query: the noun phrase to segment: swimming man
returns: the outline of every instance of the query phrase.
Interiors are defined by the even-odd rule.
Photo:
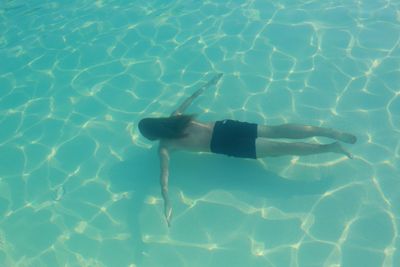
[[[266,157],[273,157],[289,155],[308,155],[332,152],[345,155],[352,159],[351,154],[340,145],[339,141],[354,144],[357,140],[354,135],[328,128],[293,124],[286,124],[274,126],[270,126],[232,120],[226,120],[210,122],[197,121],[194,115],[183,115],[184,111],[189,107],[193,100],[209,87],[216,84],[223,75],[218,74],[184,101],[169,117],[157,118],[144,118],[139,123],[139,129],[142,135],[152,141],[159,141],[159,154],[161,166],[161,189],[164,202],[164,212],[168,225],[170,226],[172,215],[172,208],[168,195],[168,183],[170,151],[181,150],[197,152],[208,152],[227,155],[235,157],[256,159]],[[315,144],[300,142],[292,143],[271,141],[277,138],[301,139],[315,136],[328,137],[338,141],[328,144]]]

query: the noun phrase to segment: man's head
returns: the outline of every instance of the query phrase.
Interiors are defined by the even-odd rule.
[[[193,115],[179,115],[177,116],[173,116],[165,118],[145,118],[140,121],[138,125],[140,133],[146,138],[152,141],[163,139],[176,139],[181,138],[186,136],[184,131],[189,123],[193,118]]]

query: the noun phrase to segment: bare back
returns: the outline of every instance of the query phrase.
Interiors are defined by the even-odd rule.
[[[170,150],[184,150],[198,152],[210,152],[210,144],[212,136],[214,126],[215,122],[211,122],[207,123],[192,120],[187,127],[184,132],[186,135],[185,137],[177,139],[164,139],[160,141],[160,145]]]

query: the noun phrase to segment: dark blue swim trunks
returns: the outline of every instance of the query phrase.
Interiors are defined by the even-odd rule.
[[[211,141],[210,148],[213,153],[224,154],[230,156],[245,158],[249,158],[256,159],[256,154],[255,141],[257,137],[257,124],[237,121],[231,120],[224,120],[222,121],[217,121],[215,124]]]

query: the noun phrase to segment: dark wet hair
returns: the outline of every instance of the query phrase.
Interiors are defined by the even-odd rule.
[[[194,117],[194,115],[179,115],[163,118],[145,118],[140,121],[138,126],[141,134],[148,139],[152,141],[160,139],[177,139],[187,136],[184,132],[189,123]]]

